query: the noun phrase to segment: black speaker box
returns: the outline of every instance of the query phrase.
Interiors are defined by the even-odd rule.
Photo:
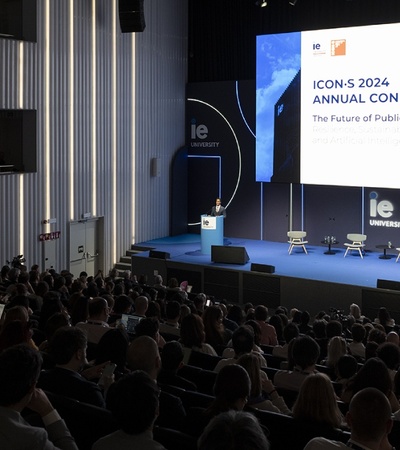
[[[119,16],[121,32],[124,33],[139,32],[143,32],[145,28],[144,6],[143,4],[144,0],[119,0]]]
[[[275,266],[263,264],[253,263],[251,265],[251,271],[261,272],[266,273],[274,273],[275,271]]]
[[[234,264],[245,264],[249,261],[249,257],[245,248],[245,247],[220,246],[219,246],[211,246],[211,262]]]
[[[149,255],[150,258],[166,259],[170,259],[170,253],[166,252],[165,252],[150,250]]]
[[[395,290],[400,291],[400,282],[398,281],[387,280],[381,279],[377,279],[377,288]]]

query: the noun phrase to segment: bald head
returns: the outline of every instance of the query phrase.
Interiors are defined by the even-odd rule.
[[[135,310],[135,314],[143,316],[145,316],[145,314],[148,308],[148,298],[145,296],[140,296],[136,298],[134,302]]]
[[[351,436],[357,441],[361,443],[368,442],[380,442],[385,435],[389,433],[392,425],[391,412],[391,407],[388,398],[382,392],[375,388],[365,388],[354,395],[350,403],[349,410],[346,417],[351,429]]]
[[[134,339],[128,348],[127,355],[127,366],[132,370],[142,370],[149,374],[154,380],[156,378],[161,366],[161,360],[157,344],[154,339],[148,336],[141,336]]]

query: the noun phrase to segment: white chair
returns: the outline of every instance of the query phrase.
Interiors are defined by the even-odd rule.
[[[362,259],[363,259],[363,253],[362,251],[365,245],[364,242],[367,238],[368,237],[364,234],[351,233],[347,234],[347,239],[352,242],[350,243],[344,243],[344,244],[347,248],[344,256],[345,258],[347,254],[350,250],[350,252],[354,250],[358,251]]]
[[[304,240],[307,234],[305,231],[289,231],[287,232],[289,247],[288,251],[289,255],[290,255],[294,247],[302,247],[305,253],[308,254],[305,245],[309,242],[306,240]]]
[[[396,248],[396,249],[399,253],[398,254],[395,262],[397,263],[400,257],[400,248]]]

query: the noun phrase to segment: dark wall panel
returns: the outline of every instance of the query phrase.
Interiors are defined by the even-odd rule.
[[[305,221],[304,228],[307,233],[307,238],[311,245],[320,245],[325,236],[335,236],[343,248],[343,243],[347,241],[346,237],[348,233],[361,233],[363,220],[362,209],[362,192],[361,188],[354,188],[322,186],[304,185],[304,211]]]

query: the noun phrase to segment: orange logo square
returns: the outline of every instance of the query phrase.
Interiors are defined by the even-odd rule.
[[[331,40],[331,56],[342,56],[346,55],[346,40],[344,39],[340,39],[338,40]]]

